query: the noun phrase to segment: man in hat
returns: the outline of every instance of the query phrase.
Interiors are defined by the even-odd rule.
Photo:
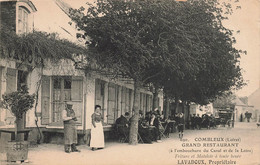
[[[64,125],[64,145],[65,151],[66,153],[75,152],[79,152],[81,151],[76,148],[77,138],[77,133],[76,124],[77,118],[75,117],[75,113],[73,109],[72,108],[72,104],[66,104],[65,110],[62,111],[62,117]]]
[[[125,112],[125,115],[124,116],[122,115],[117,119],[115,123],[116,123],[116,125],[117,131],[119,135],[119,139],[120,141],[124,141],[128,139],[124,136],[127,136],[128,138],[129,134],[129,127],[130,123],[129,120],[130,116],[129,112]]]
[[[159,119],[158,115],[159,115],[157,111],[153,111],[155,112],[152,112],[151,118],[149,122],[150,126],[154,126],[154,129],[152,130],[153,134],[152,132],[153,136],[153,141],[160,142],[161,142],[161,138],[159,130],[159,121],[160,123]]]

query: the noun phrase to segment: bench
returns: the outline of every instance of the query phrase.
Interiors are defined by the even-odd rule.
[[[15,139],[15,129],[13,128],[1,128],[0,131],[0,137],[1,139],[1,134],[3,133],[7,133],[11,134],[11,141],[14,141]],[[27,141],[28,139],[29,131],[30,133],[31,129],[24,129],[17,131],[17,134],[24,134],[24,140]]]

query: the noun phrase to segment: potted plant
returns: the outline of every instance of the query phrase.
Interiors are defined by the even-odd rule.
[[[28,152],[28,142],[25,141],[18,136],[17,132],[21,131],[21,129],[23,129],[24,120],[23,119],[25,115],[25,113],[33,107],[35,99],[35,95],[33,94],[31,95],[29,94],[27,86],[22,86],[20,89],[11,93],[5,94],[3,96],[3,106],[7,109],[9,109],[16,119],[15,120],[15,141],[8,142],[7,147],[7,161],[22,161],[27,160]]]

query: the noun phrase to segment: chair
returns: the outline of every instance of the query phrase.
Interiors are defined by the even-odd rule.
[[[119,137],[119,142],[126,143],[124,142],[128,141],[128,136],[125,130],[127,128],[125,126],[121,124],[117,124],[116,126],[118,135]]]
[[[143,145],[144,142],[139,133],[138,134],[138,143],[142,143]]]
[[[164,127],[163,126],[160,121],[159,124],[159,132],[161,136],[162,137],[167,138],[165,135],[165,133],[166,129],[165,128],[167,127],[168,123],[166,121],[166,126]]]
[[[171,122],[167,121],[165,123],[164,130],[163,134],[167,137],[165,138],[169,138],[170,128],[171,130],[170,126],[171,127],[169,123]]]

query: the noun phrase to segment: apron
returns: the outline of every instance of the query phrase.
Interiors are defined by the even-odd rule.
[[[64,121],[64,144],[66,145],[70,145],[74,143],[77,143],[77,136],[76,121],[72,120],[67,120],[69,121]],[[67,109],[67,117],[75,117],[75,114],[73,110],[68,111]]]
[[[104,148],[104,136],[103,127],[101,122],[97,122],[95,123],[96,127],[95,128],[92,124],[91,130],[91,134],[90,147],[100,148]]]

